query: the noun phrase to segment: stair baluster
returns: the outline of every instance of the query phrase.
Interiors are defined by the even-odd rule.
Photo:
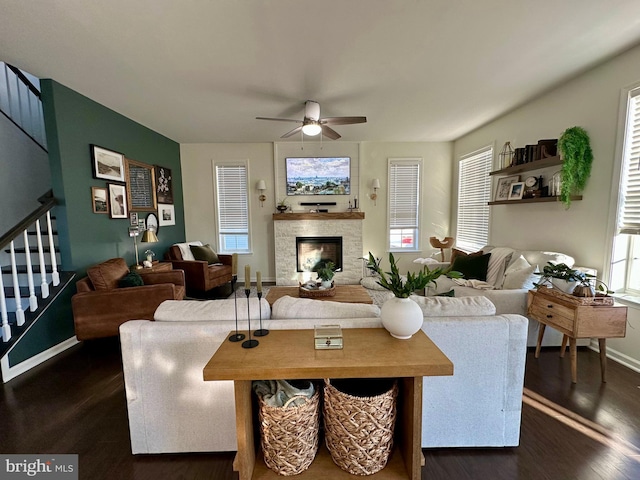
[[[8,322],[8,316],[6,304],[6,300],[4,292],[4,285],[2,277],[2,274],[0,274],[0,316],[2,324],[2,338],[3,342],[8,342],[11,337],[11,330],[10,326]]]
[[[13,239],[10,243],[10,247],[11,269],[13,285],[14,294],[14,298],[16,306],[15,314],[16,316],[16,325],[20,326],[24,325],[25,321],[24,311],[22,305],[22,301],[20,293],[20,288],[18,280],[17,268],[15,254],[15,247]]]
[[[40,221],[38,218],[36,221],[36,229],[37,243],[39,259],[41,279],[41,295],[43,299],[48,298],[49,294],[49,286],[47,282],[46,273],[46,268],[42,241]]]
[[[27,270],[27,275],[29,294],[29,307],[31,312],[36,311],[38,307],[38,303],[37,298],[35,293],[33,273],[30,248],[28,238],[28,233],[26,228],[23,233],[24,244],[26,264]]]
[[[51,223],[51,218],[50,211],[47,211],[46,216],[47,222],[47,226],[49,241],[50,253],[52,272],[52,282],[53,286],[57,286],[60,284],[60,280],[59,273],[57,267],[53,234]]]

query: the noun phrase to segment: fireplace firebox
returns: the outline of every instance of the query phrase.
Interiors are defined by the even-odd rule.
[[[342,237],[296,237],[296,258],[297,272],[315,272],[320,267],[329,262],[333,262],[337,269],[342,269],[343,265],[342,254]]]

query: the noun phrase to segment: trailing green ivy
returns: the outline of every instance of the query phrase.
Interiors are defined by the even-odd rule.
[[[560,137],[558,143],[563,159],[561,171],[562,178],[560,199],[568,209],[571,204],[571,195],[577,195],[585,188],[587,180],[590,176],[593,157],[588,133],[581,127],[576,126],[567,129]]]

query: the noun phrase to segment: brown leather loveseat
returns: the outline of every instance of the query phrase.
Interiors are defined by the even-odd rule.
[[[120,282],[129,272],[129,268],[123,258],[114,258],[89,268],[86,277],[76,282],[77,292],[72,298],[72,306],[76,337],[81,340],[118,335],[119,326],[128,320],[141,319],[153,320],[154,311],[164,300],[182,300],[185,296],[185,285],[184,272],[177,270],[157,272],[147,272],[143,269],[135,270],[142,278],[144,285],[123,288],[119,286]]]

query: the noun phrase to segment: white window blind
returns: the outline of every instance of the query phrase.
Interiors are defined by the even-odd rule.
[[[215,169],[216,173],[216,189],[219,248],[220,252],[250,252],[249,237],[249,220],[247,188],[247,167],[243,164],[217,164]]]
[[[389,226],[389,250],[419,250],[419,220],[420,180],[422,159],[389,159],[388,169],[389,191],[389,208],[388,212]]]
[[[471,154],[462,157],[459,164],[458,203],[457,222],[456,247],[467,252],[477,251],[488,243],[489,225],[489,216],[490,212],[488,204],[491,194],[491,179],[489,175],[491,168],[493,156],[493,147],[488,147]]]
[[[636,235],[640,235],[640,88],[630,92],[624,148],[624,153],[621,174],[620,210],[618,217],[618,233]]]

